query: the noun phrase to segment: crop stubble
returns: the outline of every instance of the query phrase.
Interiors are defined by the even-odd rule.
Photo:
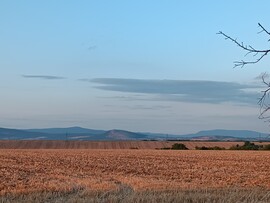
[[[25,193],[43,191],[66,191],[83,188],[92,191],[108,190],[115,189],[120,185],[124,185],[138,191],[150,189],[159,190],[190,189],[219,188],[224,188],[235,187],[240,188],[261,187],[266,189],[270,189],[270,152],[254,151],[200,151],[190,150],[186,151],[142,150],[78,150],[64,149],[20,150],[2,149],[0,152],[0,194],[13,193]]]
[[[228,142],[194,141],[91,141],[65,140],[67,141],[59,140],[0,140],[0,149],[135,149],[133,148],[142,149],[154,149],[167,148],[171,147],[174,143],[178,143],[180,142],[186,145],[190,149],[195,149],[196,146],[201,147],[203,146],[208,147],[213,147],[217,146],[219,147],[223,147],[227,149],[235,145],[243,145],[245,142]],[[254,143],[260,145],[265,145],[270,144],[270,142],[264,142],[262,143],[258,142]]]

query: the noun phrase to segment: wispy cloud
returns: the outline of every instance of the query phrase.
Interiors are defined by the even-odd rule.
[[[64,77],[54,76],[48,75],[22,75],[23,78],[36,79],[52,80],[56,80],[67,79]]]
[[[155,95],[162,99],[177,101],[201,103],[222,103],[227,102],[247,104],[256,104],[258,97],[259,99],[260,93],[258,90],[261,86],[254,84],[243,84],[232,82],[209,81],[189,80],[150,80],[128,79],[104,78],[97,78],[92,80],[86,79],[82,80],[102,85],[94,87],[102,90],[123,92],[148,94]]]
[[[89,52],[90,51],[97,49],[97,46],[95,45],[90,45],[88,48]]]
[[[172,108],[170,106],[158,105],[149,106],[143,105],[137,105],[133,106],[127,106],[128,109],[135,110],[159,110],[164,109],[168,109]]]
[[[78,81],[87,82],[92,82],[92,79],[82,78],[83,79],[78,79]]]
[[[119,105],[121,106],[115,105],[104,105],[104,107],[113,108],[125,108],[131,110],[163,110],[170,109],[173,107],[166,105]]]

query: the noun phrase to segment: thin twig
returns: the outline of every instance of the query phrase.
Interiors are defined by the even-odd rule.
[[[257,63],[263,58],[270,52],[270,49],[268,49],[262,50],[253,48],[253,46],[249,45],[248,46],[246,45],[242,42],[237,41],[237,39],[233,39],[233,38],[226,34],[221,31],[220,30],[217,34],[223,35],[227,41],[228,39],[244,50],[247,51],[246,55],[251,54],[249,53],[254,53],[254,57],[258,54],[260,53],[261,55],[260,57],[253,61],[245,61],[243,60],[239,61],[235,61],[234,64],[234,68],[240,66],[241,68],[245,66],[246,65],[251,64],[255,64]],[[261,31],[263,31],[270,35],[270,34],[264,27],[259,24],[259,25],[263,30]]]
[[[265,29],[259,22],[258,24],[259,26],[262,30],[258,33],[264,32],[269,35],[270,35],[270,32]],[[268,40],[269,42],[270,40],[270,39]]]
[[[270,49],[260,50],[262,49],[255,49],[253,46],[249,45],[245,45],[242,41],[241,43],[236,39],[234,39],[221,31],[216,34],[219,34],[224,36],[226,40],[230,40],[242,49],[248,52],[244,55],[246,56],[252,53],[253,53],[253,57],[257,56],[259,53],[259,57],[255,60],[251,61],[245,61],[243,60],[234,62],[234,68],[237,67],[243,67],[246,65],[251,64],[255,64],[262,60],[270,51]],[[267,76],[269,76],[265,73],[260,77],[262,77],[262,81],[266,88],[263,92],[262,90],[262,95],[259,99],[258,103],[260,106],[260,113],[259,117],[260,119],[264,119],[268,122],[270,122],[270,115],[267,115],[268,112],[270,112],[270,103],[266,103],[269,99],[270,93],[270,82],[265,81]],[[263,27],[259,22],[258,24],[261,29],[260,33],[264,32],[268,35],[270,36],[270,32]]]

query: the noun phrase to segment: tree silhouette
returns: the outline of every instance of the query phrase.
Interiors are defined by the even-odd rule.
[[[235,44],[246,52],[245,56],[250,55],[248,54],[253,54],[254,60],[248,61],[243,60],[234,62],[234,68],[237,67],[241,67],[241,68],[247,65],[259,63],[269,52],[270,54],[270,49],[258,49],[253,46],[245,44],[242,42],[240,42],[236,39],[235,39],[221,31],[220,30],[217,34],[224,36],[226,40],[229,40]],[[261,119],[265,119],[270,122],[270,97],[269,99],[270,93],[270,82],[267,82],[268,75],[269,74],[265,73],[261,75],[261,78],[263,83],[266,87],[266,89],[262,91],[262,95],[259,99],[258,103],[260,106],[260,113],[259,118]],[[270,32],[266,29],[259,23],[258,24],[259,28],[261,29],[259,33],[264,33],[269,36],[268,42],[269,41],[270,43]]]

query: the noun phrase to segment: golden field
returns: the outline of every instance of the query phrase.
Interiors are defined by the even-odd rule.
[[[45,191],[71,191],[75,190],[100,191],[114,190],[120,187],[124,187],[135,191],[156,190],[154,191],[177,190],[213,189],[222,188],[260,188],[264,190],[270,190],[270,151],[207,151],[189,150],[185,151],[163,150],[99,150],[73,149],[50,149],[30,150],[0,149],[0,195],[40,192]]]
[[[227,149],[237,144],[241,145],[245,142],[225,142],[220,141],[216,142],[206,141],[76,141],[70,140],[66,141],[60,140],[0,140],[0,149],[154,149],[167,148],[171,147],[174,143],[178,143],[180,142],[186,145],[188,149],[195,149],[196,146],[201,147],[203,146],[208,147],[213,147],[217,146],[219,147],[223,147]],[[263,145],[270,144],[270,142],[262,142],[264,143],[257,142],[253,142],[256,144]]]

